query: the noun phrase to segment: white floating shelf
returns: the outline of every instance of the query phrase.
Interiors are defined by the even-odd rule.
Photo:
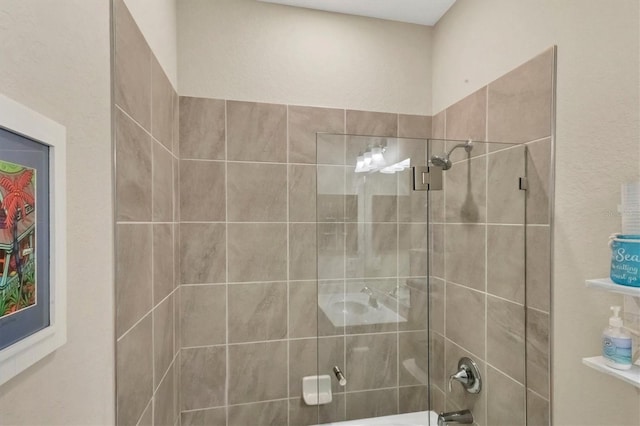
[[[593,279],[585,281],[588,288],[592,288],[616,293],[636,297],[640,297],[640,287],[634,287],[626,286],[614,283],[610,278],[603,278],[599,279]]]
[[[619,379],[640,389],[640,367],[636,365],[633,365],[630,370],[618,370],[607,366],[603,357],[601,356],[595,356],[597,357],[583,358],[582,360],[583,364],[591,368]]]

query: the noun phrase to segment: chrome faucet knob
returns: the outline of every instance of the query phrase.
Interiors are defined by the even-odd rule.
[[[361,290],[360,292],[366,294],[370,296],[373,295],[373,291],[367,286],[365,285]]]
[[[467,357],[462,357],[458,363],[458,371],[449,377],[448,388],[450,393],[452,390],[452,383],[454,380],[460,383],[464,387],[467,392],[475,394],[480,392],[481,388],[481,375],[478,366],[474,361]]]
[[[388,292],[388,295],[394,298],[398,298],[399,296],[400,291],[401,291],[403,286],[399,285],[396,285],[395,287]]]
[[[369,297],[368,302],[369,306],[375,309],[379,309],[379,304],[376,296],[373,290],[369,288],[369,287],[365,285],[361,290],[360,292],[365,294]]]
[[[462,368],[458,371],[458,372],[452,375],[450,375],[448,383],[448,389],[450,393],[452,390],[452,383],[454,380],[459,382],[465,385],[469,384],[469,381],[474,379],[473,378],[469,376],[466,369]]]

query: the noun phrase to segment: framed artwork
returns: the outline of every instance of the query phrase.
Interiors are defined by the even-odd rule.
[[[7,381],[61,346],[66,342],[66,234],[65,149],[66,131],[63,126],[0,94],[0,384]]]

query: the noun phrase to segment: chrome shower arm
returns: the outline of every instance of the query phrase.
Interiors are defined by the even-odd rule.
[[[473,148],[473,142],[470,138],[467,142],[458,144],[456,145],[448,151],[447,156],[450,156],[453,151],[459,148],[464,148],[467,153],[471,152]]]

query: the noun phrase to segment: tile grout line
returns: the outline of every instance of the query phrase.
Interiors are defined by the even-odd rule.
[[[142,420],[146,412],[150,407],[151,405],[151,410],[153,410],[152,404],[153,400],[153,397],[152,397],[144,408],[137,421],[136,422],[136,426],[142,426],[141,424],[141,420]],[[151,415],[153,415],[152,412]]]
[[[279,165],[281,166],[286,165],[305,166],[309,167],[320,166],[329,168],[350,167],[350,165],[344,164],[326,164],[308,163],[280,161],[272,161],[250,160],[234,160],[214,159],[182,158],[181,161],[200,162],[205,162],[222,163],[227,162],[231,164],[248,164],[271,165]]]
[[[118,225],[145,225],[149,224],[156,225],[172,225],[173,223],[174,222],[170,222],[156,221],[157,222],[151,221],[116,221],[115,224]]]
[[[177,354],[174,354],[171,361],[166,369],[163,374],[161,378],[158,382],[158,386],[154,389],[153,395],[155,398],[155,394],[159,391],[160,386],[163,382],[167,376],[173,365],[174,370],[175,368],[175,362],[177,358]]]
[[[396,413],[399,413],[400,409],[400,397],[399,393],[400,377],[400,369],[399,365],[400,353],[400,324],[396,322],[396,402]],[[399,291],[398,287],[400,286],[400,251],[399,247],[400,243],[400,228],[399,221],[400,215],[399,202],[396,201],[396,220],[395,222],[396,226],[396,281],[395,283],[397,291]],[[400,181],[397,175],[393,174],[396,180],[395,184],[396,196],[396,200],[397,200],[400,193]],[[396,114],[396,135],[398,138],[400,131],[400,114]],[[399,298],[396,298],[395,302],[396,312],[399,312]],[[400,145],[397,141],[396,145]],[[398,152],[400,151],[398,146]]]
[[[478,357],[478,359],[481,359],[478,354],[472,351],[453,340],[451,338],[445,337],[446,341],[454,345],[465,352],[467,352],[474,357]],[[485,360],[484,362],[487,367],[490,367],[516,383],[522,385],[522,383],[511,376],[493,364],[489,363]]]
[[[375,336],[397,334],[397,333],[404,334],[409,334],[418,332],[422,332],[427,331],[424,329],[411,329],[413,330],[394,331],[396,330],[388,331],[365,333],[348,333],[344,336],[351,337],[358,337]],[[319,339],[330,340],[344,335],[340,334],[335,334],[333,335],[319,336],[315,336],[299,337],[288,339],[290,340],[297,341],[313,339]],[[253,343],[264,343],[282,341],[287,339],[279,339],[277,340],[258,341],[252,342],[245,342],[233,343],[230,345],[239,345]],[[219,346],[217,345],[211,345],[214,346]]]
[[[344,336],[341,334],[333,334],[335,335],[315,336],[296,337],[288,339],[279,339],[258,341],[254,341],[230,343],[230,345],[260,344],[264,343],[281,342],[287,340],[296,341],[311,340],[313,339],[330,340]],[[358,337],[371,336],[395,334],[397,331],[385,331],[383,332],[377,332],[353,334],[346,334],[347,337]],[[214,344],[212,345],[196,346],[186,347],[183,349],[190,349],[225,346],[222,344]],[[405,330],[398,332],[401,334],[408,334],[425,331],[417,329],[418,330]]]
[[[487,154],[485,158],[485,206],[484,210],[485,216],[484,237],[484,292],[484,344],[485,376],[488,374],[486,369],[489,364],[487,360],[488,350],[488,230],[489,192],[489,150],[490,146],[486,146]],[[488,139],[489,129],[489,93],[488,86],[485,86],[485,139]],[[484,397],[484,402],[484,421],[487,421],[489,408],[488,397]]]
[[[466,222],[468,223],[460,222],[456,223],[450,222],[434,222],[433,225],[446,225],[453,226],[451,225],[460,226],[481,226],[485,225],[490,226],[520,227],[525,226],[523,223],[516,224],[491,222],[486,223],[478,222]],[[538,227],[542,228],[551,226],[548,224],[527,224],[526,226],[532,228],[534,227]],[[418,224],[424,224],[421,222],[415,222]],[[405,224],[413,224],[411,223],[402,223]],[[378,222],[383,224],[386,222]]]
[[[228,101],[224,99],[224,117],[225,139],[224,167],[225,171],[225,256],[225,342],[225,425],[229,424],[229,391],[230,385],[229,374],[230,370],[229,365],[230,360],[229,351],[229,266],[229,254],[228,250],[229,246],[228,203],[228,189],[229,185],[228,178]]]
[[[115,104],[116,109],[122,113],[142,130],[146,134],[154,141],[156,142],[170,154],[174,156],[172,152],[149,131],[118,104]]]
[[[547,397],[545,397],[540,394],[532,389],[527,389],[528,392],[530,392],[541,399],[542,399],[546,402],[550,402],[550,399]]]
[[[118,337],[116,342],[119,342],[134,329],[137,325],[143,321],[146,316],[153,313],[154,309],[164,302],[167,298],[171,296],[175,291],[175,289],[171,293],[166,296],[149,310],[138,320],[124,332]]]
[[[410,280],[413,279],[425,279],[427,276],[408,276],[400,275],[402,276],[380,277],[367,277],[345,278],[328,278],[320,280],[325,284],[345,282],[350,283],[354,283],[366,281],[369,282],[375,282],[392,281],[398,279]],[[261,284],[284,283],[287,281],[286,280],[282,280],[260,281],[240,281],[227,283],[232,286],[238,286],[254,284]],[[223,282],[214,283],[194,283],[182,284],[182,286],[221,286],[227,284]],[[291,282],[302,283],[313,283],[317,280],[311,279],[295,279]],[[440,277],[434,276],[435,278],[444,279]],[[464,286],[464,285],[456,283],[456,284]]]
[[[498,300],[518,306],[524,308],[526,304],[518,302],[493,294],[487,291],[486,295],[490,298],[498,299]]]
[[[173,174],[172,187],[173,205],[171,230],[172,228],[172,246],[173,256],[172,261],[173,281],[172,285],[174,294],[173,301],[173,314],[174,318],[173,329],[173,346],[172,350],[176,359],[174,363],[174,408],[176,412],[174,414],[174,424],[181,425],[181,382],[182,378],[181,365],[181,345],[178,334],[181,329],[181,314],[182,310],[180,304],[181,291],[180,286],[179,271],[176,270],[176,262],[180,255],[180,246],[177,251],[175,246],[179,245],[179,226],[180,200],[179,196],[180,186],[180,161],[174,153],[179,150],[179,135],[180,131],[179,120],[179,97],[177,92],[174,88],[172,100],[172,148],[171,152],[172,156],[172,168]],[[176,127],[176,118],[178,122]]]
[[[502,370],[498,368],[494,365],[487,362],[486,363],[486,367],[490,367],[494,370],[507,378],[513,382],[517,384],[522,387],[524,391],[526,391],[527,390],[522,382],[514,378],[513,377]],[[525,393],[525,397],[526,397],[526,393]]]
[[[285,398],[281,398],[265,400],[254,401],[242,403],[233,404],[228,407],[241,407],[245,406],[263,404],[277,402],[288,402],[294,398],[289,397]],[[361,389],[353,391],[341,392],[335,394],[340,395],[354,394],[375,392],[382,391],[393,390],[397,388],[392,386],[393,387],[388,387],[368,389]],[[217,406],[213,406],[183,410],[183,413],[191,413],[216,409],[222,409],[226,407],[223,405],[219,405]],[[401,388],[406,389],[410,388],[419,387],[422,385],[417,385],[405,385],[399,387]]]
[[[347,275],[347,240],[346,235],[347,227],[346,229],[346,223],[342,225],[343,233],[342,237],[343,261],[343,272],[342,276],[344,280]],[[342,327],[343,337],[342,335],[343,343],[343,369],[349,376],[350,374],[347,364],[347,344],[346,327]],[[342,162],[346,163],[347,141],[343,136],[342,153]],[[346,395],[344,396],[343,417],[346,421],[348,409],[347,410],[348,399]],[[347,134],[347,109],[344,109],[343,132]],[[343,193],[346,193],[346,168],[343,172]],[[346,292],[347,284],[345,279],[343,282],[343,297],[346,298]],[[343,207],[343,216],[346,212],[346,198],[345,196]],[[319,410],[318,412],[318,421],[319,419]]]
[[[176,350],[177,341],[176,340],[176,297],[174,292],[174,297],[172,299],[172,310],[171,314],[173,317],[173,325],[172,329],[173,335],[171,351],[173,355],[174,359],[174,385],[173,394],[174,402],[173,400],[174,407],[178,412],[174,412],[174,422],[175,424],[175,419],[179,414],[178,401],[176,399],[179,393],[179,383],[175,379],[177,372],[178,367],[176,363],[178,357],[179,351]],[[175,293],[175,260],[172,258],[173,262],[172,269],[174,269],[174,281],[173,283],[174,291]]]
[[[155,372],[156,368],[155,349],[155,307],[154,303],[155,293],[155,279],[154,264],[155,250],[153,249],[154,239],[154,227],[152,223],[151,227],[151,274],[152,278],[151,283],[151,334],[151,339],[152,343],[151,347],[152,355],[152,389],[155,389],[156,382],[156,376]],[[154,149],[154,139],[150,132],[148,132],[151,137],[151,223],[154,219],[154,206],[155,186],[154,184],[156,171],[154,165],[155,160]],[[150,91],[149,96],[150,102],[150,131],[153,127],[153,53],[149,50],[149,59],[150,63],[149,71]],[[152,405],[153,409],[152,416],[153,423],[155,424],[155,390],[152,393]]]
[[[174,125],[173,127],[174,137],[172,141],[172,153],[175,159],[174,165],[177,165],[177,172],[174,167],[174,173],[178,173],[174,177],[174,185],[177,180],[177,185],[174,189],[174,198],[175,200],[173,221],[174,219],[174,257],[173,261],[174,271],[174,294],[178,294],[178,297],[174,297],[174,305],[178,302],[177,314],[178,318],[174,318],[174,349],[179,362],[176,366],[178,378],[176,388],[177,401],[175,401],[177,413],[176,412],[178,426],[181,426],[182,418],[182,382],[183,378],[182,369],[182,280],[181,273],[182,265],[181,258],[182,248],[180,240],[181,230],[181,186],[182,182],[181,175],[180,140],[181,129],[180,118],[180,97],[176,90],[176,98],[173,107],[178,109],[174,109]],[[177,127],[175,121],[177,117]],[[178,267],[176,271],[176,264]]]
[[[425,225],[427,222],[402,222],[390,221],[384,222],[356,221],[349,222],[331,221],[293,221],[289,222],[285,221],[184,221],[181,223],[194,224],[220,224],[224,223],[237,224],[245,224],[249,225],[254,224],[284,224],[288,223],[297,224],[313,224],[317,223],[324,224],[356,224],[379,225],[394,225],[399,224],[406,225],[421,224]],[[481,225],[484,223],[474,223],[471,222],[467,223],[450,223],[453,225]],[[495,223],[495,225],[516,226],[522,226],[522,224],[509,224]],[[121,221],[120,224],[134,224],[139,223],[132,221]],[[156,223],[163,223],[167,224],[171,222],[153,222]],[[145,224],[149,222],[141,222]]]
[[[516,305],[523,306],[525,306],[523,304],[494,294],[490,293],[462,284],[452,281],[448,280],[447,283],[450,284],[460,287],[464,289],[472,291],[476,293],[485,294],[491,297],[505,301]],[[442,279],[438,277],[437,277],[435,278]],[[543,312],[545,311],[540,311]]]
[[[291,266],[290,251],[290,236],[291,238],[289,219],[290,221],[290,211],[289,188],[290,182],[289,167],[289,151],[290,147],[289,134],[289,104],[285,108],[286,132],[286,142],[285,140],[286,150],[285,154],[286,160],[286,215],[287,229],[286,268],[286,303],[287,307],[286,318],[286,339],[287,363],[286,368],[287,386],[287,390],[286,394],[287,398],[287,425],[290,425],[290,411],[289,407],[290,387],[290,344],[289,340],[290,336],[289,326],[290,314],[290,270]]]
[[[543,314],[549,316],[550,314],[550,312],[542,310],[542,309],[537,308],[529,306],[527,306],[527,309]]]
[[[175,123],[177,111],[175,98],[177,95],[176,89],[172,87],[171,106],[171,151],[172,189],[172,209],[171,213],[172,221],[171,225],[172,259],[172,286],[174,294],[172,301],[173,331],[173,345],[171,349],[174,357],[178,357],[179,350],[176,350],[177,344],[177,340],[176,325],[179,319],[179,313],[176,317],[176,311],[177,297],[175,297],[176,283],[176,254],[175,250],[176,244],[176,211],[177,207],[176,181],[177,177],[176,166],[176,159],[174,153],[176,138],[176,128]],[[174,362],[174,385],[173,394],[174,402],[173,406],[176,411],[174,413],[173,423],[176,424],[176,417],[181,417],[179,404],[177,399],[180,392],[180,382],[175,380],[177,373],[179,379],[181,376],[178,371],[178,367]]]

